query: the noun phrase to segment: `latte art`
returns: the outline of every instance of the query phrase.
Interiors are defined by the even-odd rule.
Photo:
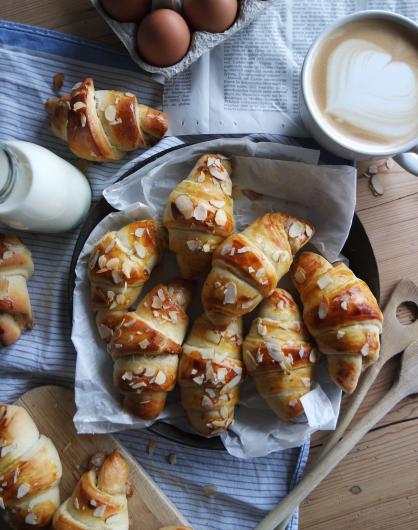
[[[349,39],[339,45],[331,55],[328,63],[327,78],[326,112],[333,116],[335,120],[349,124],[369,134],[392,140],[414,134],[416,125],[410,116],[418,116],[418,69],[403,62],[397,61],[381,47],[362,39]]]
[[[365,20],[350,22],[336,30],[328,36],[317,50],[311,66],[311,90],[315,111],[319,119],[327,128],[328,134],[344,143],[351,142],[354,150],[367,151],[368,148],[383,147],[390,149],[414,139],[418,136],[418,42],[415,33],[395,22],[372,18]]]

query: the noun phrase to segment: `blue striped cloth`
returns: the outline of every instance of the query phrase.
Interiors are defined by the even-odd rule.
[[[156,437],[147,432],[128,431],[117,436],[132,453],[196,529],[231,530],[251,529],[286,493],[302,474],[308,456],[308,445],[252,460],[240,460],[224,452],[192,449],[158,438],[154,456],[147,455],[146,448],[149,440]],[[62,71],[65,75],[64,89],[69,89],[85,75],[92,75],[99,88],[120,88],[140,95],[142,102],[156,106],[161,103],[162,88],[141,75],[125,53],[66,35],[35,28],[0,21],[0,140],[13,138],[38,143],[70,161],[76,161],[64,144],[49,132],[43,102],[53,95],[51,83],[54,74]],[[21,234],[22,240],[32,251],[35,264],[35,274],[28,284],[36,322],[35,330],[26,334],[12,347],[0,352],[0,402],[12,402],[29,389],[44,384],[59,384],[72,387],[75,367],[75,353],[70,340],[70,322],[67,288],[70,261],[78,231],[57,235]],[[103,188],[115,180],[135,162],[183,141],[176,138],[167,138],[145,153],[133,155],[123,161],[90,166],[87,172],[92,188],[94,200],[99,199]],[[169,453],[176,453],[178,463],[171,465],[166,461]],[[295,512],[289,528],[296,530],[298,526],[298,516]]]

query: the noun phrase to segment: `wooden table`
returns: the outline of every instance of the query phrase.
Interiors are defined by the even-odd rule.
[[[418,399],[411,398],[404,401],[383,420],[309,497],[302,505],[300,530],[413,530],[418,529]],[[366,178],[358,178],[357,211],[366,228],[374,248],[379,265],[383,305],[398,279],[407,277],[418,283],[418,178],[408,174],[395,165],[392,169],[385,168],[381,176],[385,191],[383,196],[373,197]],[[36,25],[93,39],[120,47],[119,41],[100,18],[87,0],[1,0],[0,18]],[[386,368],[374,386],[362,410],[367,409],[381,397],[390,385],[398,361],[394,360]],[[311,457],[315,457],[316,448],[320,444],[322,435],[314,437]],[[402,315],[402,321],[408,320],[409,316],[405,310]],[[360,169],[369,167],[368,163],[362,165]]]

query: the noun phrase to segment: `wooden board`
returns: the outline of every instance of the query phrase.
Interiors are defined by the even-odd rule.
[[[115,438],[109,435],[78,435],[75,430],[73,420],[76,410],[73,393],[69,390],[58,386],[42,386],[24,394],[16,403],[27,410],[36,423],[41,433],[51,438],[56,446],[61,458],[63,466],[63,476],[60,487],[62,501],[70,496],[80,476],[85,470],[92,455],[99,452],[107,454],[118,448],[130,466],[130,474],[129,479],[133,487],[134,494],[129,500],[130,528],[134,530],[158,530],[161,526],[172,525],[181,525],[188,526],[187,521],[138,463]]]

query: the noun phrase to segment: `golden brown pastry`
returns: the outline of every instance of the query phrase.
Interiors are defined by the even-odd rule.
[[[135,301],[139,295],[145,282],[149,279],[152,270],[161,259],[165,243],[165,232],[159,222],[151,220],[134,221],[118,231],[108,232],[93,248],[89,262],[89,277],[91,284],[91,304],[94,311],[105,309],[114,311],[129,308]]]
[[[343,263],[330,264],[324,257],[311,252],[304,252],[294,262],[291,273],[292,281],[299,292],[304,307],[303,318],[308,330],[315,339],[321,352],[327,354],[329,372],[332,380],[347,393],[351,393],[355,390],[362,368],[374,363],[378,359],[380,347],[379,335],[382,331],[383,317],[376,300],[366,283],[355,276],[353,272]]]
[[[258,392],[265,399],[272,410],[284,421],[292,420],[303,412],[303,408],[300,398],[310,391],[312,383],[313,372],[312,367],[317,355],[303,322],[298,308],[289,292],[276,288],[270,296],[261,303],[258,317],[252,323],[250,331],[243,344],[243,352],[246,369],[254,378]]]
[[[45,108],[51,119],[51,129],[54,134],[66,142],[73,153],[80,158],[96,162],[101,162],[121,159],[127,152],[152,145],[165,135],[168,125],[168,119],[166,114],[145,105],[139,104],[135,95],[130,93],[112,90],[102,90],[96,91],[92,79],[88,77],[75,85],[70,93],[58,99],[49,99],[45,104]]]
[[[135,311],[126,313],[121,323],[114,331],[108,346],[114,361],[114,384],[124,396],[124,408],[141,419],[155,419],[163,410],[168,392],[174,388],[177,377],[178,358],[189,320],[185,310],[191,300],[191,292],[185,281],[178,281],[165,286],[161,284],[153,288],[141,301]]]
[[[55,447],[50,439],[40,434],[34,422],[25,409],[12,405],[0,405],[0,528],[4,528],[1,521],[7,522],[13,529],[42,528],[48,526],[60,502],[59,493],[59,484],[62,474],[62,468],[59,456]]]
[[[310,240],[314,232],[313,226],[301,219],[282,213],[268,213],[259,218],[241,233],[231,235],[218,247],[213,256],[212,268],[204,284],[202,294],[202,302],[208,318],[215,323],[227,323],[231,317],[242,316],[250,312],[260,303],[262,299],[270,295],[280,279],[288,272],[295,253]]]
[[[32,276],[34,269],[32,255],[25,245],[15,236],[0,234],[0,342],[5,346],[9,346],[18,340],[24,331],[32,329],[33,324],[31,304],[27,286],[27,282]]]
[[[126,493],[129,470],[128,465],[119,452],[115,451],[106,458],[99,471],[92,469],[82,475],[71,497],[60,506],[53,519],[53,529],[58,530],[85,530],[90,529],[129,530],[128,510]]]
[[[242,318],[231,318],[229,324],[222,326],[218,326],[211,323],[204,313],[194,323],[191,331],[183,347],[179,368],[179,384],[181,388],[181,398],[182,404],[186,411],[190,422],[199,433],[205,436],[217,435],[229,428],[233,424],[235,406],[239,398],[239,390],[243,377],[243,367],[241,351],[242,339]]]
[[[206,154],[199,159],[187,178],[179,183],[169,196],[164,215],[163,223],[169,233],[169,247],[176,255],[182,277],[188,279],[200,277],[209,270],[213,252],[226,237],[233,232],[234,228],[231,174],[232,169],[231,162],[223,156],[218,154]]]

